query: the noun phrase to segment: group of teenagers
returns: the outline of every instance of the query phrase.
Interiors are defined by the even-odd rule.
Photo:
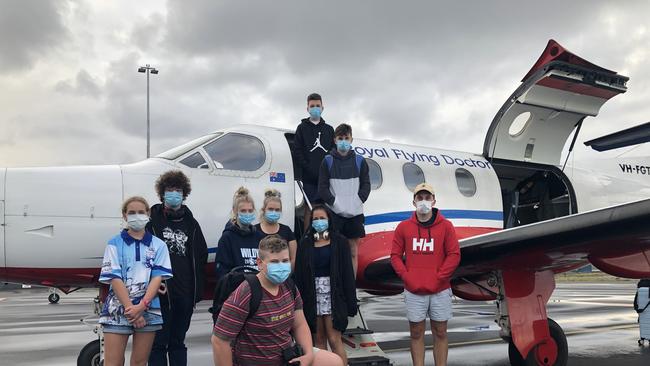
[[[351,149],[352,129],[346,123],[333,128],[322,119],[323,103],[318,93],[307,97],[308,118],[302,120],[295,133],[294,152],[305,197],[310,204],[305,206],[304,229],[298,240],[291,228],[281,223],[283,204],[280,192],[274,189],[266,189],[259,212],[248,189],[241,187],[235,192],[230,217],[219,240],[215,260],[217,282],[243,266],[257,270],[237,286],[222,304],[215,318],[211,340],[215,365],[347,365],[347,356],[341,339],[349,320],[358,311],[355,282],[359,240],[365,236],[363,206],[370,194],[369,168],[365,160]],[[200,225],[184,203],[191,191],[190,179],[180,170],[172,170],[160,175],[154,187],[161,202],[150,207],[144,198],[137,196],[126,199],[122,206],[122,215],[127,227],[109,241],[105,250],[99,281],[110,286],[99,319],[104,335],[104,366],[123,365],[129,336],[134,336],[130,365],[187,365],[185,339],[196,304],[203,298],[208,250]],[[433,334],[436,365],[445,365],[447,356],[446,324],[452,315],[449,279],[461,259],[453,225],[436,210],[433,187],[423,182],[414,189],[413,204],[416,209],[411,219],[401,222],[395,230],[391,262],[397,274],[404,282],[406,310],[411,332],[411,352],[414,365],[423,365],[425,318],[430,317]]]

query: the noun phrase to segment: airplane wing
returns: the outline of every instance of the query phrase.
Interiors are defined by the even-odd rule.
[[[461,297],[472,300],[488,300],[495,297],[486,282],[491,272],[501,270],[523,270],[540,271],[551,270],[557,274],[578,268],[590,263],[604,272],[616,276],[630,278],[639,278],[650,277],[650,198],[633,202],[572,215],[460,240],[461,262],[456,271],[452,282],[455,294]],[[390,264],[390,257],[372,263],[365,269],[366,280],[395,285],[401,284]]]
[[[650,122],[648,122],[643,124],[607,135],[585,142],[583,143],[587,146],[591,146],[595,150],[600,151],[604,151],[643,143],[650,142]]]

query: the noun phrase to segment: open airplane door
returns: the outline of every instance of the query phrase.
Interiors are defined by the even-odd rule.
[[[522,83],[501,108],[491,123],[484,143],[483,154],[488,160],[492,158],[552,165],[560,165],[564,145],[575,128],[588,116],[596,116],[604,103],[613,97],[626,91],[627,77],[619,75],[615,72],[599,67],[573,54],[551,39],[541,56],[523,79]]]

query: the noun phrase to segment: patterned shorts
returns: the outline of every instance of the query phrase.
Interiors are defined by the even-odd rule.
[[[315,281],[317,316],[327,315],[331,315],[331,296],[330,277],[316,277]]]

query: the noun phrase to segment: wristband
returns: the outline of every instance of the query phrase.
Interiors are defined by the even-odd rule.
[[[143,298],[141,302],[143,303],[146,309],[149,309],[151,303],[150,301]]]

